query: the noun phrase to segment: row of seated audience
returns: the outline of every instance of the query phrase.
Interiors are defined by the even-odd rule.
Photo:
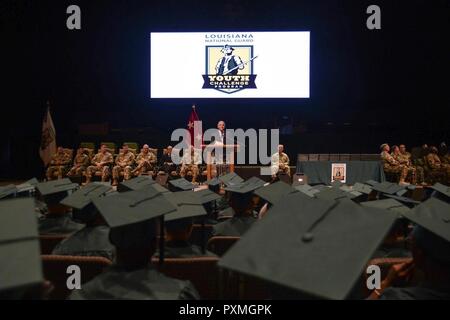
[[[443,141],[438,149],[437,147],[424,145],[420,148],[415,148],[413,155],[406,150],[406,146],[403,144],[392,146],[392,149],[387,143],[381,144],[381,158],[383,162],[383,167],[385,172],[390,179],[391,175],[396,175],[393,179],[401,184],[420,184],[424,185],[431,184],[435,182],[450,183],[450,154],[446,144]]]
[[[158,162],[156,150],[151,148],[146,144],[142,147],[140,153],[136,154],[137,150],[129,148],[128,144],[124,144],[115,157],[105,144],[102,144],[97,154],[93,155],[93,150],[79,147],[72,161],[71,150],[62,147],[58,147],[57,152],[53,155],[46,172],[47,180],[60,179],[64,177],[86,177],[86,183],[92,182],[94,176],[100,176],[102,182],[109,181],[112,175],[112,185],[116,187],[121,179],[128,180],[134,177],[142,175],[150,175],[154,177],[158,174],[165,173],[173,177],[178,176],[184,177],[188,175],[192,177],[193,182],[197,181],[199,173],[206,174],[198,165],[187,161],[187,156],[183,157],[181,165],[175,165],[172,161],[171,157],[172,147],[168,146],[163,152],[161,159]],[[192,157],[194,158],[193,150],[192,148]]]
[[[111,266],[70,294],[70,299],[200,299],[200,290],[185,278],[175,279],[159,272],[155,262],[173,259],[212,258],[226,269],[252,274],[271,283],[264,285],[266,298],[297,298],[314,297],[330,298],[411,299],[450,299],[450,192],[448,187],[438,184],[429,189],[421,203],[405,196],[399,197],[389,193],[411,190],[388,182],[380,183],[370,181],[350,187],[335,182],[332,186],[304,186],[293,187],[281,181],[269,184],[255,177],[245,181],[233,172],[208,181],[204,186],[198,188],[185,179],[170,180],[165,187],[158,184],[150,177],[137,177],[121,183],[118,191],[112,191],[110,186],[94,182],[81,187],[67,179],[36,184],[35,204],[39,209],[38,227],[40,235],[66,235],[65,239],[53,248],[52,254],[55,258],[62,255],[101,257],[111,261]],[[5,199],[11,189],[0,189],[0,234],[9,235],[16,240],[3,242],[4,246],[31,239],[23,230],[15,230],[21,237],[15,238],[14,232],[6,232],[12,226],[32,232],[30,225],[18,224],[15,220],[27,221],[23,215],[30,214],[28,199]],[[364,248],[378,248],[371,258],[383,259],[390,258],[403,262],[383,272],[382,287],[371,292],[351,286],[359,276],[350,265],[362,260],[370,253]],[[240,238],[226,253],[207,251],[204,244],[219,236]],[[194,223],[211,226],[211,232],[194,245],[192,237]],[[0,296],[7,298],[23,298],[25,291],[23,285],[17,292],[10,287],[5,292],[0,285]],[[326,272],[327,268],[333,268],[333,274],[346,283],[344,287],[337,282],[321,281],[321,272]],[[20,261],[21,267],[34,268],[33,264]],[[307,278],[316,279],[316,285],[309,286]],[[0,256],[2,260],[12,261],[12,257]],[[161,216],[164,216],[164,229],[161,229]],[[36,256],[28,252],[27,258],[31,260]],[[49,283],[43,282],[48,294]],[[329,286],[325,293],[319,288]],[[223,255],[219,261],[215,254]],[[332,288],[334,282],[339,289]],[[211,275],[197,275],[204,278]]]

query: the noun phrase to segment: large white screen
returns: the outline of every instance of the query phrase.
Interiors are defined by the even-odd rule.
[[[151,33],[151,67],[151,98],[309,98],[310,56],[310,32],[197,32],[195,33]]]

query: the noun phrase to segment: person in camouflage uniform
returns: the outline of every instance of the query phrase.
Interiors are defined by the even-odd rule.
[[[124,144],[122,148],[122,152],[116,157],[116,166],[113,167],[113,181],[112,185],[114,186],[118,185],[118,181],[122,172],[124,176],[124,180],[130,179],[132,175],[132,166],[134,165],[135,157],[134,153],[129,151],[128,145]]]
[[[410,153],[406,151],[406,146],[402,143],[399,148],[395,146],[394,148],[393,146],[393,155],[394,159],[398,161],[401,164],[407,166],[408,170],[408,171],[412,176],[412,181],[415,185],[417,183],[421,184],[425,184],[424,175],[424,171],[423,167],[417,166],[412,165],[411,157]]]
[[[137,167],[132,171],[132,174],[136,176],[140,175],[145,172],[152,170],[156,164],[157,160],[156,155],[152,152],[150,150],[149,146],[145,143],[141,151],[136,158]]]
[[[441,163],[450,165],[450,154],[447,146],[445,142],[442,142],[439,147],[439,151],[438,155],[441,161]]]
[[[57,148],[57,152],[52,156],[51,161],[46,173],[47,180],[53,180],[55,172],[57,172],[57,177],[58,179],[62,179],[64,172],[64,170],[71,161],[69,154],[65,152],[63,146],[62,148],[61,146]]]
[[[87,168],[86,175],[86,183],[90,183],[93,175],[97,172],[101,171],[102,175],[102,179],[101,177],[102,182],[106,182],[109,178],[110,174],[110,166],[113,162],[113,157],[111,153],[107,151],[107,146],[104,144],[102,144],[98,153],[93,157],[92,162],[91,160],[92,165]]]
[[[435,146],[431,146],[429,154],[426,156],[426,160],[428,165],[432,172],[440,172],[445,174],[447,182],[450,180],[450,165],[441,162],[441,161],[438,155],[438,150]]]
[[[380,155],[383,163],[383,168],[386,173],[400,173],[400,177],[399,184],[407,184],[405,181],[406,178],[408,173],[408,168],[404,165],[400,164],[397,160],[395,160],[393,156],[389,153],[390,149],[389,144],[385,143],[380,146],[380,148],[382,151]]]
[[[272,176],[274,179],[279,172],[280,172],[289,176],[290,176],[289,158],[287,154],[283,152],[284,150],[284,146],[280,144],[279,146],[278,144],[278,153],[275,153],[272,157]]]
[[[72,168],[68,172],[67,176],[71,177],[74,176],[79,176],[83,175],[89,163],[89,157],[88,155],[84,153],[84,148],[78,148],[77,153],[74,159]]]
[[[189,171],[192,173],[192,183],[195,183],[197,179],[199,172],[198,164],[200,163],[200,155],[195,150],[192,146],[187,151],[183,156],[182,158],[182,162],[180,171],[180,175],[183,179]]]

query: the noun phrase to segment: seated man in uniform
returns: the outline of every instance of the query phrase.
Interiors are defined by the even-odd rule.
[[[52,252],[53,255],[90,256],[101,256],[113,261],[115,253],[114,248],[109,239],[109,233],[110,229],[101,215],[92,203],[92,199],[104,196],[108,191],[112,190],[111,187],[95,183],[91,183],[76,191],[61,201],[62,204],[72,207],[72,217],[74,221],[85,224],[83,228],[77,231],[56,245]]]
[[[417,183],[425,185],[424,171],[423,166],[419,166],[419,165],[414,166],[412,163],[411,157],[411,153],[410,153],[406,151],[406,147],[404,144],[400,144],[399,149],[399,153],[396,160],[400,162],[402,164],[415,168],[416,180]]]
[[[102,273],[87,283],[83,284],[81,290],[74,290],[69,298],[75,300],[114,299],[141,300],[145,299],[164,300],[192,300],[200,298],[194,286],[188,281],[184,281],[167,277],[158,271],[151,263],[151,257],[155,251],[155,246],[157,234],[158,218],[165,214],[175,211],[175,207],[158,192],[151,187],[144,190],[132,191],[118,194],[93,200],[95,205],[110,227],[110,240],[116,249],[116,258],[114,264]]]
[[[449,165],[442,163],[438,155],[438,151],[436,147],[432,145],[429,149],[429,152],[426,158],[427,163],[430,169],[435,172],[440,172],[445,174],[446,176],[447,181],[449,181],[450,179],[450,165]]]
[[[89,157],[88,155],[84,153],[84,148],[77,148],[77,153],[74,159],[72,168],[68,172],[67,176],[71,177],[74,176],[79,176],[83,175],[89,163]]]
[[[284,146],[280,144],[279,146],[278,144],[278,152],[272,155],[272,177],[275,178],[280,172],[289,176],[290,176],[289,159],[289,158],[286,153],[282,152],[284,151]]]
[[[380,146],[380,148],[382,151],[380,155],[383,163],[383,167],[385,172],[388,173],[400,173],[400,175],[399,184],[404,185],[409,184],[405,182],[408,172],[408,168],[400,163],[392,157],[390,153],[389,154],[390,149],[389,144],[385,143]]]
[[[192,183],[195,183],[197,179],[199,172],[198,164],[200,163],[200,157],[193,147],[189,147],[186,152],[183,156],[182,159],[182,163],[180,173],[180,175],[183,179],[189,171],[192,173]]]
[[[439,150],[438,155],[441,161],[441,163],[446,164],[450,164],[450,154],[447,146],[445,142],[441,142],[441,143],[439,146]]]
[[[395,145],[392,147],[392,151],[391,155],[395,160],[406,168],[407,168],[408,172],[409,175],[410,173],[412,185],[413,184],[416,184],[416,169],[414,166],[410,165],[408,160],[406,160],[401,156],[400,149],[397,145]]]
[[[56,153],[52,156],[51,161],[46,173],[47,180],[53,180],[54,178],[54,173],[57,172],[57,177],[58,179],[62,179],[64,171],[64,170],[71,160],[68,154],[65,152],[63,147],[59,146]]]
[[[102,182],[106,182],[109,178],[110,172],[110,166],[113,162],[113,157],[111,153],[107,151],[107,146],[104,144],[102,144],[98,153],[94,157],[91,162],[93,164],[87,168],[86,177],[86,183],[91,183],[92,177],[95,173],[100,171],[102,174],[101,178]]]
[[[127,144],[124,144],[122,148],[122,152],[117,156],[116,160],[116,164],[113,168],[113,181],[112,185],[117,187],[120,175],[122,172],[124,176],[124,180],[129,180],[131,177],[132,169],[133,163],[134,165],[135,156],[133,152],[130,152]]]
[[[157,161],[155,154],[152,152],[150,152],[150,147],[146,144],[145,143],[141,151],[136,158],[137,167],[132,171],[132,174],[136,176],[140,175],[145,172],[152,171]]]

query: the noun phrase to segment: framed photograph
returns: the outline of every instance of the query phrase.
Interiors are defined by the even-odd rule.
[[[342,183],[346,183],[346,164],[344,163],[332,163],[331,174],[331,182],[338,181],[339,181]]]

